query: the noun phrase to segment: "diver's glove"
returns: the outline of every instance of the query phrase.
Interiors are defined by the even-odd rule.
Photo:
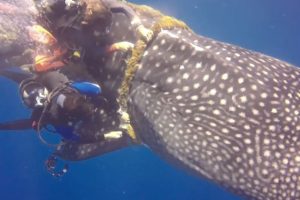
[[[144,25],[140,24],[142,25],[138,25],[136,29],[138,35],[147,42],[150,42],[153,36],[153,31],[147,28]]]
[[[123,42],[117,42],[113,44],[110,46],[108,51],[111,52],[119,51],[126,52],[132,49],[133,49],[134,45],[135,44],[125,41],[121,41]]]
[[[21,69],[26,72],[30,72],[31,73],[35,71],[35,69],[34,64],[23,64],[25,65],[21,65],[20,68]]]
[[[122,137],[123,135],[122,131],[111,131],[109,132],[104,134],[104,138],[105,140],[110,139],[118,139]]]
[[[150,42],[151,38],[152,40],[153,35],[153,31],[145,27],[142,23],[140,19],[141,18],[136,17],[131,21],[131,25],[135,28],[138,35],[139,36],[147,42]]]

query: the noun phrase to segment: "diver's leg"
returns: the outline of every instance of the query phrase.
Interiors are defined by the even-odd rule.
[[[106,139],[100,142],[94,143],[89,143],[85,144],[72,142],[65,142],[59,145],[54,153],[54,155],[55,155],[65,160],[78,161],[87,159],[117,150],[131,145],[130,139],[125,135],[121,137],[116,139],[112,138]]]

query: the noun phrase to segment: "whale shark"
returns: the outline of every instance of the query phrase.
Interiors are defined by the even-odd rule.
[[[170,25],[160,29],[151,41],[145,44],[145,48],[140,52],[140,58],[135,65],[136,69],[130,82],[126,102],[131,124],[137,137],[137,141],[125,138],[111,142],[78,143],[70,142],[65,142],[57,147],[55,154],[66,160],[82,160],[96,156],[131,145],[145,145],[163,158],[199,176],[204,177],[248,199],[263,200],[284,200],[300,198],[299,176],[300,164],[299,142],[300,121],[299,116],[300,87],[299,83],[300,69],[291,64],[264,54],[219,41],[197,34],[187,27],[183,26]],[[98,58],[96,63],[89,64],[89,71],[99,82],[103,83],[105,89],[111,96],[110,101],[116,103],[119,96],[119,90],[128,67],[128,60],[133,55],[117,52],[110,56]],[[135,31],[122,14],[115,14],[109,35],[116,40],[126,40],[136,44],[140,39]],[[149,7],[130,4],[141,17],[144,25],[150,28],[155,26],[164,15]],[[113,106],[110,115],[102,117],[103,123],[96,124],[95,131],[100,134],[106,131],[105,126],[118,128],[120,124],[118,110]],[[83,127],[82,132],[88,134]]]

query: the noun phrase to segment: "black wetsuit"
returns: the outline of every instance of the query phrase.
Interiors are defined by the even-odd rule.
[[[51,12],[47,12],[39,16],[38,22],[52,32],[58,40],[61,45],[73,50],[80,50],[84,51],[87,50],[89,51],[84,53],[89,56],[89,60],[92,57],[106,56],[107,47],[118,41],[115,40],[108,35],[112,24],[112,14],[123,13],[129,21],[136,23],[131,24],[135,27],[139,26],[140,24],[139,18],[131,7],[126,3],[116,0],[99,0],[107,10],[106,14],[98,18],[95,12],[95,17],[86,24],[82,24],[85,17],[85,12],[87,12],[86,6],[82,6],[66,9],[64,2],[59,2],[51,6]]]
[[[39,82],[47,88],[53,95],[49,103],[45,107],[39,108],[35,108],[32,113],[30,118],[28,119],[19,120],[0,124],[0,130],[12,130],[37,129],[47,125],[52,125],[60,135],[62,135],[65,139],[69,139],[73,140],[78,139],[73,132],[75,125],[81,121],[88,120],[91,116],[95,109],[94,105],[86,99],[85,95],[81,94],[74,89],[68,86],[69,80],[66,76],[61,73],[57,71],[53,71],[44,73],[39,76],[37,76],[34,80]],[[58,101],[59,95],[63,95],[64,99],[63,105],[59,105]]]

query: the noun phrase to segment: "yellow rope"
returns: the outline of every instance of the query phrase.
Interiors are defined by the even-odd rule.
[[[134,77],[136,71],[138,67],[138,64],[144,52],[147,45],[143,40],[138,40],[132,52],[131,58],[127,61],[127,66],[125,72],[124,78],[119,89],[119,97],[118,102],[121,108],[125,110],[127,110],[127,95],[128,97],[130,83]]]
[[[130,116],[127,111],[128,107],[127,103],[129,94],[130,85],[138,68],[140,62],[143,55],[148,45],[153,39],[157,37],[161,30],[170,30],[175,28],[179,28],[189,30],[189,27],[183,22],[169,16],[163,16],[155,23],[151,29],[153,31],[153,35],[150,41],[148,42],[141,38],[136,43],[131,56],[127,62],[127,66],[125,72],[124,78],[119,89],[119,93],[118,102],[120,107],[121,121],[121,128],[125,129],[129,135],[133,140],[133,141],[137,141],[137,136],[131,124]]]

